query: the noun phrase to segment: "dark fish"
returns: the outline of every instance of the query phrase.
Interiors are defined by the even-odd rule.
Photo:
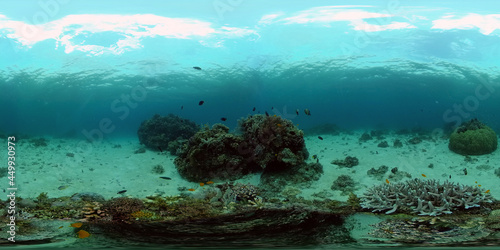
[[[158,177],[162,179],[171,180],[171,178],[169,177]]]
[[[271,110],[275,109],[273,108],[275,107],[271,107]]]
[[[464,167],[463,171],[466,176],[467,174],[467,169],[465,168]]]
[[[221,121],[226,121],[228,119],[224,117],[223,118],[222,116]]]
[[[309,110],[307,109],[304,110],[304,111],[306,115],[310,116],[311,114]]]
[[[252,111],[255,111],[256,109],[254,106]]]
[[[322,140],[324,139],[320,136],[318,136],[318,139]]]
[[[200,106],[204,104],[204,103],[203,99],[202,101],[199,101],[199,104]]]
[[[269,115],[267,111],[265,111],[265,115],[268,116],[269,116]]]
[[[160,146],[158,146],[158,149],[161,151],[159,152],[163,152]]]
[[[450,180],[451,179],[451,175],[449,175]]]
[[[317,159],[317,155],[313,155],[312,157],[313,159]]]
[[[299,115],[299,109],[296,109],[296,114]]]
[[[181,106],[181,111],[183,108],[183,106]]]
[[[199,70],[203,70],[199,67],[197,66],[194,66],[193,69]]]
[[[116,193],[118,194],[122,194],[128,191],[126,190],[122,190]]]

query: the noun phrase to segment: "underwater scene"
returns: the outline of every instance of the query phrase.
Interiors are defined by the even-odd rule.
[[[496,1],[429,1],[383,0],[378,1],[220,0],[152,1],[0,0],[0,206],[0,247],[20,249],[72,248],[77,249],[384,249],[472,249],[497,249],[500,245],[500,152],[497,148],[500,131],[500,6]]]

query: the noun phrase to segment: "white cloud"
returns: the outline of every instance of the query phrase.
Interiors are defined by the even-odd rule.
[[[395,16],[387,13],[371,12],[360,8],[370,8],[373,6],[363,5],[342,5],[340,6],[327,6],[317,7],[301,11],[294,15],[286,17],[283,17],[284,13],[267,15],[262,17],[259,23],[264,24],[276,23],[291,24],[297,24],[318,23],[329,28],[329,23],[343,21],[349,22],[352,27],[356,30],[361,30],[369,32],[398,29],[402,29],[417,28],[409,23],[399,22],[392,22],[384,25],[368,24],[365,20],[370,19],[391,18]],[[387,22],[387,19],[382,21]]]
[[[56,45],[64,47],[66,53],[70,53],[76,50],[96,55],[106,54],[104,53],[120,54],[128,50],[141,48],[141,38],[160,36],[167,38],[186,39],[212,38],[223,39],[233,37],[241,37],[257,33],[250,29],[243,29],[231,27],[213,28],[211,23],[189,18],[170,18],[150,14],[132,15],[81,14],[83,15],[69,15],[57,20],[52,21],[44,24],[34,25],[19,21],[15,21],[7,19],[0,19],[0,30],[5,30],[8,38],[14,39],[23,46],[29,48],[41,41],[49,39],[54,39],[59,43]],[[108,46],[104,46],[93,44],[87,44],[84,42],[77,43],[74,38],[80,35],[95,34],[103,33],[104,32],[113,32],[123,37]]]
[[[481,33],[487,35],[493,33],[496,29],[500,29],[500,14],[481,15],[479,14],[472,13],[460,18],[451,19],[455,16],[446,16],[440,19],[433,21],[432,29],[441,29],[445,30],[456,29],[469,29],[478,28]]]

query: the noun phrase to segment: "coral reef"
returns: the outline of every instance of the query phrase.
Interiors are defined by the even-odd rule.
[[[369,188],[362,198],[361,207],[367,209],[372,209],[372,212],[378,212],[388,210],[385,214],[390,214],[395,212],[399,209],[405,212],[409,212],[418,213],[418,215],[424,215],[435,216],[443,214],[450,214],[452,211],[462,207],[466,209],[475,207],[479,207],[481,203],[488,202],[492,203],[492,198],[490,194],[485,192],[481,188],[458,184],[446,181],[442,184],[437,180],[432,179],[426,180],[415,179],[409,180],[403,183],[377,185]]]
[[[367,175],[370,176],[374,177],[379,179],[382,178],[389,169],[389,167],[384,165],[383,165],[376,169],[374,167],[367,171]]]
[[[137,131],[140,143],[153,150],[159,150],[159,148],[167,149],[170,142],[177,140],[188,139],[192,136],[199,130],[199,126],[195,123],[191,121],[172,114],[162,117],[156,113],[151,119],[143,121]]]
[[[235,180],[247,174],[260,171],[269,172],[279,172],[299,166],[303,167],[307,166],[304,162],[308,155],[303,137],[303,132],[295,127],[291,121],[275,116],[253,115],[239,121],[239,130],[243,133],[239,134],[229,133],[229,128],[221,124],[215,124],[212,128],[206,127],[190,138],[181,151],[175,162],[176,167],[180,174],[187,180],[199,182],[210,180]]]
[[[151,172],[155,174],[163,174],[165,172],[165,168],[161,165],[159,164],[157,165],[156,165],[153,167]]]
[[[449,149],[454,152],[463,155],[479,155],[488,154],[496,150],[497,146],[497,136],[495,132],[489,127],[485,125],[476,119],[473,119],[469,121],[462,123],[450,136],[449,145]]]
[[[104,204],[103,208],[106,214],[109,214],[112,218],[112,220],[117,222],[126,221],[131,219],[133,213],[144,209],[144,203],[140,200],[135,198],[119,197],[120,198],[115,198],[108,201]]]
[[[359,142],[365,142],[369,140],[371,140],[374,138],[371,135],[365,132],[365,134],[364,132],[360,138],[359,137]]]
[[[309,154],[308,154],[303,137],[303,132],[295,127],[291,121],[277,116],[254,115],[238,121],[239,125],[239,130],[243,132],[243,136],[251,157],[252,161],[259,165],[263,169],[270,167],[275,168],[288,168],[302,164]]]
[[[397,139],[395,139],[393,143],[393,147],[395,148],[399,148],[403,147],[403,142],[402,144],[401,140]]]
[[[355,187],[355,182],[353,178],[348,175],[340,175],[333,183],[331,187],[332,190],[337,190],[342,191],[343,194],[354,191]]]
[[[175,164],[178,171],[181,176],[189,181],[200,182],[211,180],[233,180],[241,178],[243,175],[260,170],[256,165],[251,166],[246,154],[242,151],[241,146],[244,142],[243,137],[229,133],[229,128],[221,124],[215,124],[212,128],[206,127],[192,136],[179,155],[175,160]]]
[[[386,148],[390,146],[389,145],[387,141],[384,141],[380,142],[377,146],[382,148]]]
[[[338,160],[340,159],[334,160],[330,163],[336,165],[343,167],[351,168],[353,168],[351,167],[356,166],[359,164],[359,160],[355,157],[348,156],[343,160]]]

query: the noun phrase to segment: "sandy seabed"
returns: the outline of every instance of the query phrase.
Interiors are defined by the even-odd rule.
[[[188,189],[202,189],[199,183],[187,182],[177,173],[174,163],[175,158],[167,152],[158,152],[147,150],[143,153],[134,153],[142,147],[137,138],[105,138],[99,143],[90,144],[78,139],[67,139],[45,137],[48,146],[36,146],[28,139],[18,138],[16,144],[16,162],[15,183],[18,189],[17,197],[34,198],[44,191],[51,197],[71,196],[76,193],[95,192],[107,198],[126,196],[143,198],[152,194],[177,195]],[[299,196],[309,199],[317,199],[319,193],[321,197],[344,201],[348,198],[347,193],[331,189],[332,183],[341,175],[350,175],[356,183],[354,194],[359,196],[368,188],[374,185],[390,182],[404,181],[413,178],[434,178],[442,181],[447,180],[467,185],[479,185],[490,192],[496,199],[500,199],[500,177],[495,174],[495,169],[499,168],[500,158],[499,150],[487,155],[473,156],[466,161],[465,157],[451,152],[448,148],[448,139],[436,138],[416,144],[407,142],[414,136],[391,133],[385,135],[383,140],[375,139],[360,143],[359,138],[366,131],[356,131],[348,133],[341,133],[337,135],[321,135],[323,141],[316,136],[305,136],[306,146],[310,154],[309,162],[317,161],[311,157],[316,154],[323,167],[324,172],[320,179],[308,187],[301,186]],[[359,158],[359,165],[349,168],[330,164],[333,160],[345,158],[347,155]],[[390,170],[380,176],[371,176],[366,173],[372,168],[378,168],[384,165]],[[237,181],[258,185],[260,174],[253,174]],[[400,173],[406,172],[406,177],[399,180],[390,177],[392,168],[397,168]],[[5,194],[9,185],[8,176],[4,176],[1,186]],[[164,166],[165,172],[161,174],[152,172],[155,165]],[[404,145],[400,148],[392,147],[395,139],[400,139]],[[383,148],[377,145],[384,140],[388,142],[389,147]],[[170,176],[170,180],[159,178]],[[6,152],[3,162],[7,163]],[[8,144],[4,138],[3,146]],[[124,190],[128,190],[122,194],[117,193]],[[292,188],[295,183],[289,183]]]

